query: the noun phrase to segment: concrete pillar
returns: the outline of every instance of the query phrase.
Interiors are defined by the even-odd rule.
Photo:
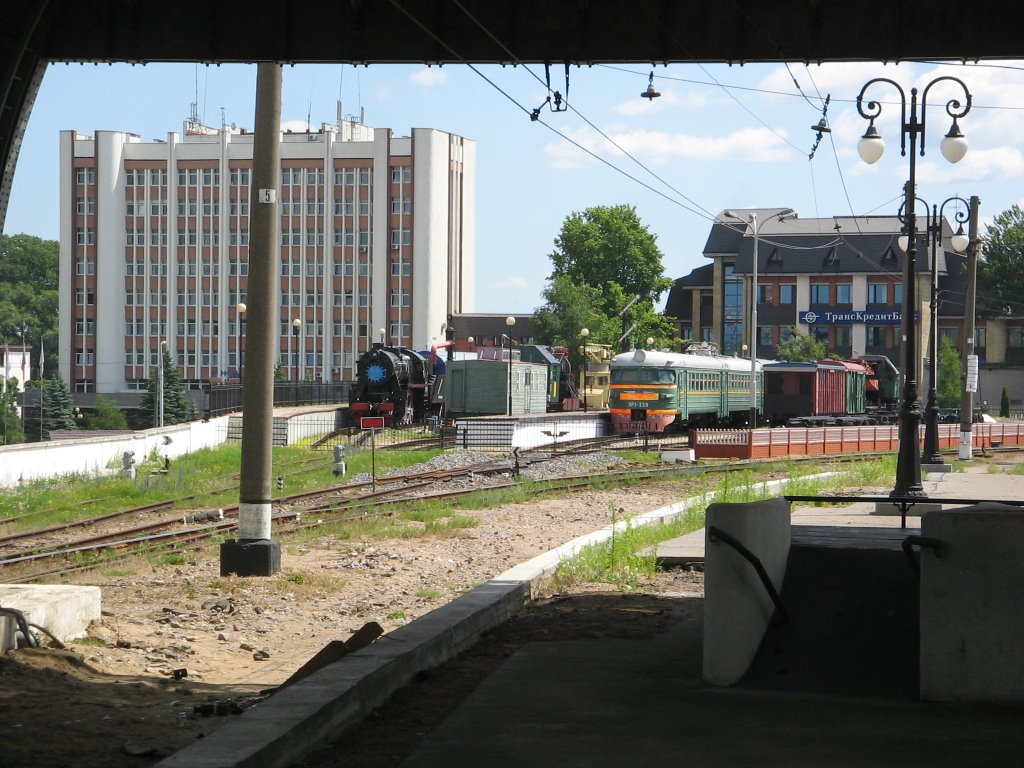
[[[1024,515],[1013,506],[985,502],[974,506],[926,513],[922,519],[922,536],[940,542],[941,550],[921,548],[920,671],[920,699],[928,701],[1024,703],[1024,582]]]
[[[277,197],[280,186],[280,128],[282,72],[279,63],[258,63],[252,191],[246,339],[244,347],[246,360],[243,390],[243,428],[241,458],[238,541],[224,543],[221,548],[221,575],[234,573],[240,576],[268,576],[280,571],[280,543],[271,539],[273,384],[274,355],[279,298],[279,209]]]
[[[703,679],[715,685],[732,685],[741,679],[751,664],[775,610],[774,604],[752,565],[735,549],[707,535],[705,545],[705,582],[703,656]],[[717,503],[709,506],[706,515],[706,530],[714,527],[740,542],[759,559],[776,590],[781,592],[791,541],[789,503],[780,497],[751,503]]]

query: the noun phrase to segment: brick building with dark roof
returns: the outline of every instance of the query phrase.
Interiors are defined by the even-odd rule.
[[[702,253],[710,262],[677,279],[668,296],[665,314],[674,319],[680,338],[715,342],[725,354],[747,355],[752,344],[750,324],[755,246],[757,253],[757,326],[755,350],[758,358],[774,358],[777,346],[795,330],[815,336],[825,344],[829,353],[845,358],[868,354],[885,354],[900,368],[905,253],[897,242],[905,226],[897,216],[841,217],[804,220],[785,207],[723,211],[712,226]],[[981,397],[996,402],[1006,379],[1012,401],[1024,399],[1024,317],[976,320],[975,350],[983,367]],[[951,246],[952,225],[943,217],[935,250],[937,324],[939,339],[947,338],[960,350],[965,343],[964,304],[966,281],[966,257]],[[932,251],[924,217],[918,219],[916,262],[918,382],[923,384],[932,314]],[[749,219],[754,213],[758,224],[756,242]]]

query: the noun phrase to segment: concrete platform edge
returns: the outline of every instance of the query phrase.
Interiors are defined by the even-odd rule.
[[[505,621],[522,603],[534,596],[543,582],[552,575],[560,562],[577,554],[583,547],[602,542],[628,525],[645,525],[669,522],[695,507],[707,506],[715,497],[710,492],[628,519],[580,537],[502,573],[450,603],[378,639],[375,643],[283,690],[202,739],[157,763],[157,768],[284,768],[362,719],[420,671],[439,665],[473,644],[480,635]],[[765,492],[782,488],[786,480],[763,483]]]

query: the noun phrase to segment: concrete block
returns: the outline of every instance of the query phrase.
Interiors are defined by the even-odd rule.
[[[0,606],[21,611],[29,622],[45,628],[63,642],[85,636],[89,623],[100,618],[101,591],[99,587],[68,585],[24,585],[0,584]],[[17,628],[11,617],[2,617],[0,621],[0,654],[14,648],[14,633]]]
[[[707,535],[705,545],[705,590],[703,656],[703,679],[712,684],[731,685],[740,680],[751,664],[775,610],[774,605],[755,569],[738,551],[721,542],[714,542]],[[706,529],[715,527],[737,540],[755,555],[762,564],[776,590],[781,592],[791,540],[789,503],[780,497],[751,503],[715,503],[707,508]]]
[[[666,449],[661,452],[661,460],[668,463],[679,462],[685,462],[692,463],[696,460],[694,449]]]
[[[920,673],[920,698],[926,701],[953,701],[983,703],[1024,703],[1024,642],[1024,533],[1024,516],[1016,507],[993,503],[981,504],[929,513],[922,518],[922,536],[941,542],[941,551],[921,549]]]

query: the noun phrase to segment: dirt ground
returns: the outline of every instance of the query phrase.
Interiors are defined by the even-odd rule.
[[[118,768],[151,765],[219,727],[282,682],[331,640],[345,640],[369,622],[378,622],[386,632],[424,614],[520,562],[608,524],[613,514],[633,516],[679,501],[682,489],[678,483],[629,488],[621,492],[584,492],[567,499],[551,499],[473,512],[479,525],[438,535],[371,541],[318,538],[301,545],[284,540],[281,573],[265,579],[221,578],[216,551],[182,565],[95,574],[80,581],[101,586],[103,619],[91,626],[88,639],[71,643],[66,651],[22,649],[0,658],[0,714],[4,735],[2,764]],[[703,593],[702,573],[676,572],[661,573],[639,594],[621,594],[604,585],[582,584],[527,605],[520,615],[493,631],[456,662],[428,673],[416,684],[400,691],[368,721],[345,736],[344,747],[310,757],[304,766],[329,768],[340,753],[347,768],[397,764],[439,720],[520,645],[538,637],[621,637],[661,631],[678,596],[700,597]],[[416,687],[429,681],[429,696]],[[970,471],[987,471],[980,460]]]
[[[343,541],[325,537],[300,545],[283,541],[282,572],[270,578],[220,578],[216,552],[184,564],[122,574],[115,572],[80,579],[102,587],[102,621],[94,623],[86,639],[68,644],[67,650],[22,649],[0,658],[0,713],[4,727],[4,763],[113,768],[150,765],[212,731],[256,701],[262,691],[280,684],[331,640],[345,640],[370,621],[378,622],[386,632],[416,618],[520,562],[610,523],[613,510],[632,516],[679,501],[680,485],[668,484],[613,492],[585,492],[564,500],[544,499],[526,504],[472,512],[480,524],[441,535],[381,541]],[[528,611],[556,610],[565,632],[588,632],[617,619],[626,599],[604,586],[580,585],[579,593],[606,590],[604,595],[588,594],[587,610],[566,610],[566,596],[539,602]],[[533,623],[511,626],[499,649],[531,637]],[[480,675],[494,659],[493,651],[482,645],[474,666]],[[628,631],[651,631],[649,626],[625,622]],[[607,602],[613,617],[594,616]],[[628,597],[639,611],[645,596]]]

